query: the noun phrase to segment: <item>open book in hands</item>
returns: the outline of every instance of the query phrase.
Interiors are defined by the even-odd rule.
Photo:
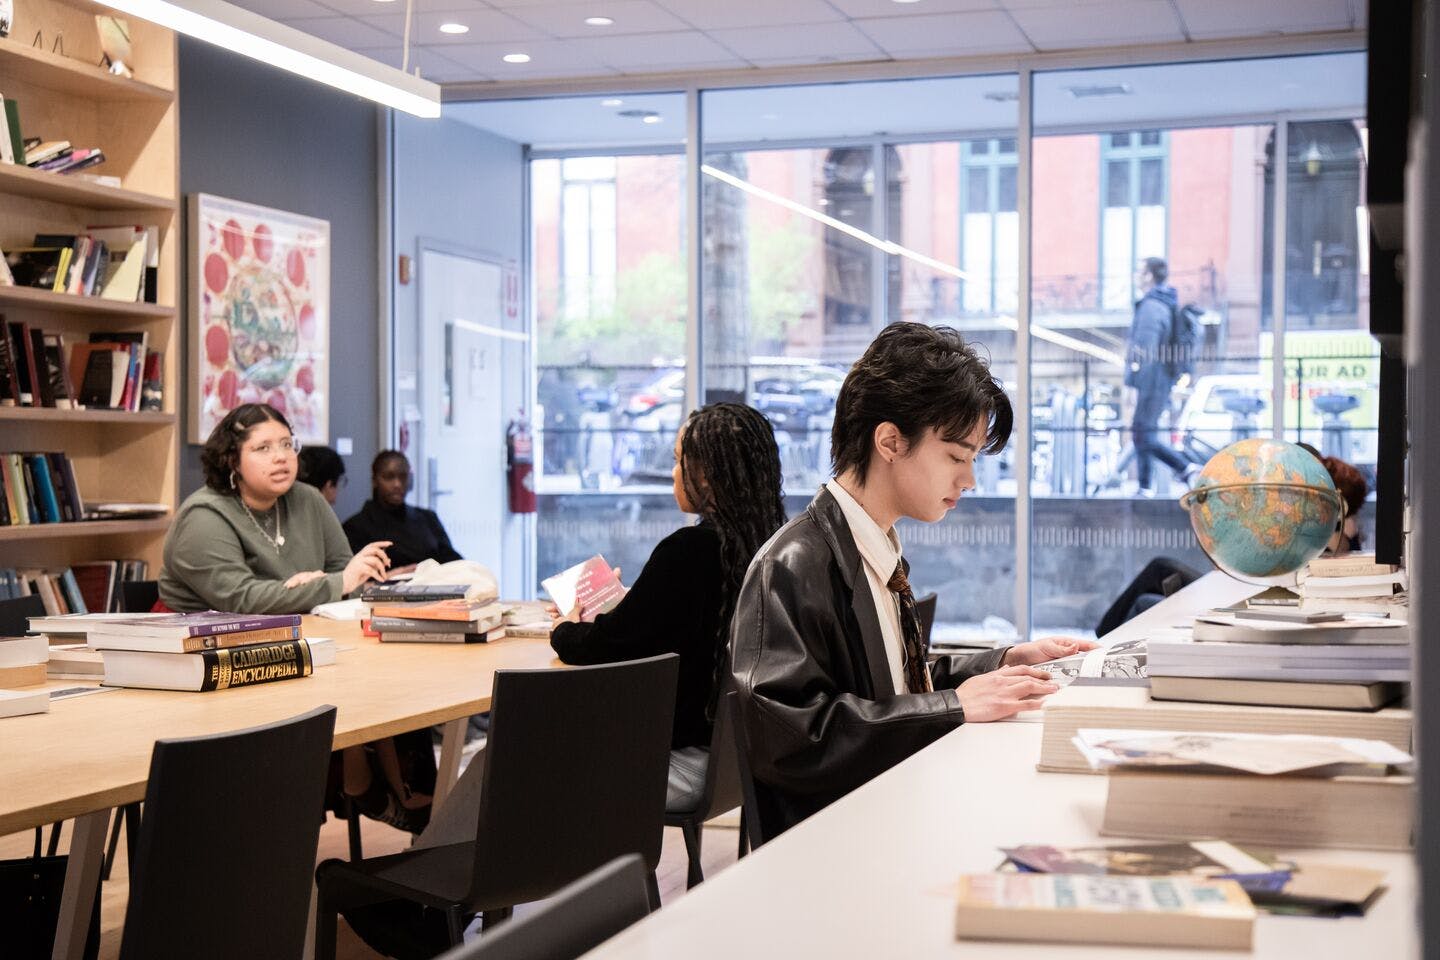
[[[579,606],[581,622],[593,622],[598,615],[611,611],[623,599],[626,589],[614,571],[600,554],[543,581],[542,585],[563,615]]]

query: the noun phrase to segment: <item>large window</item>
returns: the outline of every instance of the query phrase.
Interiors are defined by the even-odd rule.
[[[699,91],[702,123],[694,170],[686,167],[684,97],[670,93],[474,104],[473,120],[530,147],[530,260],[538,432],[537,578],[597,552],[635,573],[658,540],[682,521],[668,490],[674,436],[691,404],[726,399],[750,403],[771,418],[781,448],[789,513],[798,513],[830,473],[829,442],[836,394],[850,364],[884,326],[899,319],[955,326],[985,354],[1029,426],[1001,455],[981,460],[976,489],[941,524],[900,524],[917,590],[938,593],[937,638],[986,642],[1053,630],[1084,633],[1149,558],[1165,555],[1208,570],[1177,500],[1191,472],[1233,439],[1278,432],[1373,470],[1378,360],[1369,334],[1364,209],[1363,54],[1347,54]],[[1143,396],[1132,370],[1138,303],[1168,346],[1179,314],[1195,332],[1192,360]],[[1151,294],[1140,267],[1148,257],[1163,262],[1162,292]],[[687,203],[693,194],[700,242],[687,250]],[[1022,77],[1029,80],[1032,117],[1018,117]],[[690,316],[690,256],[699,285],[699,313]],[[1023,251],[1029,251],[1029,289],[1019,283]]]

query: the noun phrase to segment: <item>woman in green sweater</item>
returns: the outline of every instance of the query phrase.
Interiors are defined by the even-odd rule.
[[[267,404],[244,404],[231,411],[213,430],[201,454],[206,484],[183,502],[167,538],[159,581],[160,600],[176,612],[214,610],[261,614],[305,613],[318,604],[341,599],[370,579],[383,579],[388,562],[384,542],[369,543],[353,556],[343,530],[331,507],[314,487],[296,483],[298,445],[284,416]]]
[[[331,507],[316,488],[296,482],[299,446],[284,415],[267,404],[251,403],[235,407],[213,430],[200,455],[206,484],[182,503],[166,541],[159,581],[160,602],[175,612],[214,610],[250,614],[302,614],[319,604],[339,600],[372,579],[383,579],[389,563],[385,540],[367,544],[353,556],[343,530]],[[365,814],[416,832],[427,822],[435,769],[427,730],[343,751],[343,790]]]

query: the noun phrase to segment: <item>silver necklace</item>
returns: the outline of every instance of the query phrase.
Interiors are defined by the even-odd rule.
[[[260,523],[241,497],[237,497],[242,507],[256,528],[268,542],[270,542],[278,554],[281,546],[286,542],[281,529],[281,511],[280,500],[276,501],[275,513],[276,525],[276,535],[272,538]]]

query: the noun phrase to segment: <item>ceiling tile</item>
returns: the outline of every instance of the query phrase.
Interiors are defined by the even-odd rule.
[[[1047,51],[1087,46],[1116,46],[1166,42],[1183,42],[1186,38],[1179,20],[1170,4],[1153,0],[1110,0],[1103,3],[1090,3],[1060,8],[1030,8],[1013,10],[1011,14],[1024,32],[1039,49]]]
[[[740,56],[753,62],[758,61],[800,63],[830,62],[840,59],[873,59],[886,56],[871,40],[849,23],[839,22],[806,25],[785,30],[766,28],[731,29],[709,31],[709,36]]]
[[[829,0],[830,4],[849,18],[883,18],[896,16],[929,15],[958,12],[995,11],[1000,4],[999,0],[927,0],[911,3],[898,3],[893,0]]]
[[[325,18],[307,18],[284,21],[290,26],[309,34],[351,50],[387,46],[397,41],[399,36],[362,22],[354,18],[337,16]]]
[[[690,24],[704,30],[812,23],[843,21],[843,15],[826,0],[696,0],[662,0],[666,9]]]
[[[592,55],[574,49],[571,41],[540,40],[508,43],[474,43],[466,45],[446,45],[444,55],[450,60],[503,80],[535,77],[547,69],[555,71],[554,76],[571,76],[606,72],[604,63]],[[529,54],[533,59],[527,64],[508,64],[503,61],[503,55],[521,52]]]
[[[555,37],[584,37],[640,33],[667,32],[687,29],[689,25],[650,0],[590,0],[583,3],[559,3],[506,8],[510,15]],[[610,27],[593,27],[584,23],[585,18],[600,15],[611,17],[616,22]]]
[[[704,34],[697,31],[567,40],[563,42],[565,50],[577,52],[619,70],[647,69],[713,69],[715,64],[725,64],[730,67],[745,66],[744,62]]]
[[[449,45],[546,39],[542,32],[501,12],[492,10],[462,10],[417,14],[414,18],[411,34],[411,45],[419,43],[427,45]],[[362,21],[395,36],[403,36],[404,15],[363,17]],[[454,22],[470,27],[469,32],[462,34],[446,34],[439,30],[440,24]]]
[[[884,51],[895,56],[938,56],[984,52],[1030,51],[1031,45],[1007,14],[996,12],[976,12],[857,20],[853,23]]]
[[[418,67],[422,77],[436,82],[480,76],[480,71],[461,65],[445,56],[440,50],[422,47],[412,47],[408,66],[411,71]],[[402,67],[402,49],[399,45],[383,48],[358,50],[360,54],[397,69]]]
[[[1264,35],[1268,33],[1300,33],[1330,30],[1347,30],[1351,28],[1352,12],[1346,0],[1210,0],[1174,0],[1193,39]]]
[[[236,5],[259,15],[276,20],[284,20],[308,17],[327,17],[336,15],[334,10],[314,0],[242,0]]]
[[[317,0],[343,14],[362,17],[390,15],[403,17],[406,7],[406,0]],[[483,0],[414,0],[413,8],[416,14],[435,12],[467,10],[488,10],[492,6]],[[242,5],[248,5],[252,0],[241,0]],[[260,2],[274,2],[274,0],[260,0]]]

